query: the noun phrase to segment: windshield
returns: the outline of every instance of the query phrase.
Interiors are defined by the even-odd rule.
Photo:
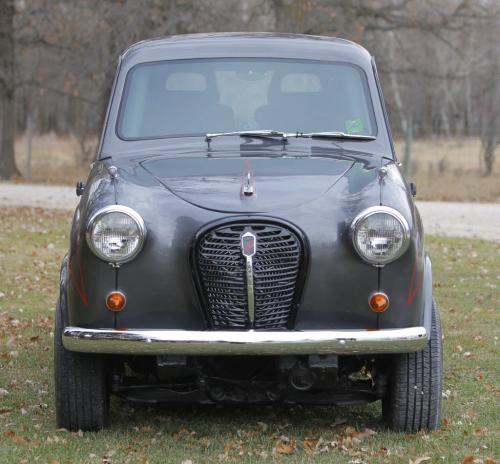
[[[302,60],[253,58],[249,59],[224,59],[175,60],[140,64],[128,72],[118,123],[118,135],[125,140],[161,138],[171,136],[269,129],[291,132],[337,132],[371,136],[376,135],[376,126],[365,74],[359,67],[345,63]]]

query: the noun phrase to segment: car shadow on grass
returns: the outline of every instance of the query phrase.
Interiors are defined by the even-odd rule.
[[[277,403],[269,404],[201,404],[171,403],[157,403],[151,404],[128,401],[120,398],[113,398],[111,410],[111,422],[114,428],[127,427],[131,426],[140,428],[155,423],[163,424],[174,432],[178,429],[184,427],[193,431],[209,432],[213,434],[222,433],[229,433],[250,427],[264,427],[275,432],[282,430],[293,430],[295,434],[308,434],[312,432],[319,432],[339,426],[350,426],[356,429],[368,428],[381,431],[387,429],[382,419],[380,402],[365,405],[347,406],[333,406]]]

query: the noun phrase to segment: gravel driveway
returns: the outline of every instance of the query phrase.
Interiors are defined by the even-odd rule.
[[[500,203],[469,203],[447,202],[417,202],[424,224],[426,233],[439,235],[482,238],[489,240],[500,241]],[[30,206],[73,210],[78,202],[74,188],[65,186],[56,186],[25,184],[16,184],[5,182],[0,184],[0,206]]]

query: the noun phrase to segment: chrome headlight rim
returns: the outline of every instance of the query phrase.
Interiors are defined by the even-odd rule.
[[[410,241],[410,228],[408,222],[400,212],[393,208],[385,206],[374,206],[362,210],[354,219],[351,224],[350,229],[351,240],[354,248],[362,260],[375,266],[381,267],[393,262],[402,256],[408,249]],[[371,216],[379,213],[387,214],[396,219],[401,225],[403,233],[403,242],[397,254],[392,257],[388,260],[381,261],[368,258],[359,248],[356,242],[356,234],[359,224]]]
[[[90,218],[87,223],[86,232],[86,241],[91,251],[100,259],[110,264],[119,265],[127,263],[135,259],[142,249],[147,235],[147,230],[142,216],[133,209],[123,205],[110,205],[96,211]],[[137,225],[139,232],[139,239],[138,244],[133,253],[123,258],[111,258],[103,254],[94,244],[92,240],[92,233],[93,227],[98,220],[110,213],[120,213],[128,215]]]

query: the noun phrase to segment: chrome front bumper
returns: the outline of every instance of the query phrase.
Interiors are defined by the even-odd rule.
[[[79,352],[92,353],[142,355],[287,355],[401,353],[423,350],[427,343],[427,335],[424,327],[415,327],[399,329],[387,329],[371,331],[357,330],[330,330],[271,332],[251,331],[193,331],[171,330],[134,330],[90,329],[75,327],[65,327],[62,338],[63,344],[67,350]]]

